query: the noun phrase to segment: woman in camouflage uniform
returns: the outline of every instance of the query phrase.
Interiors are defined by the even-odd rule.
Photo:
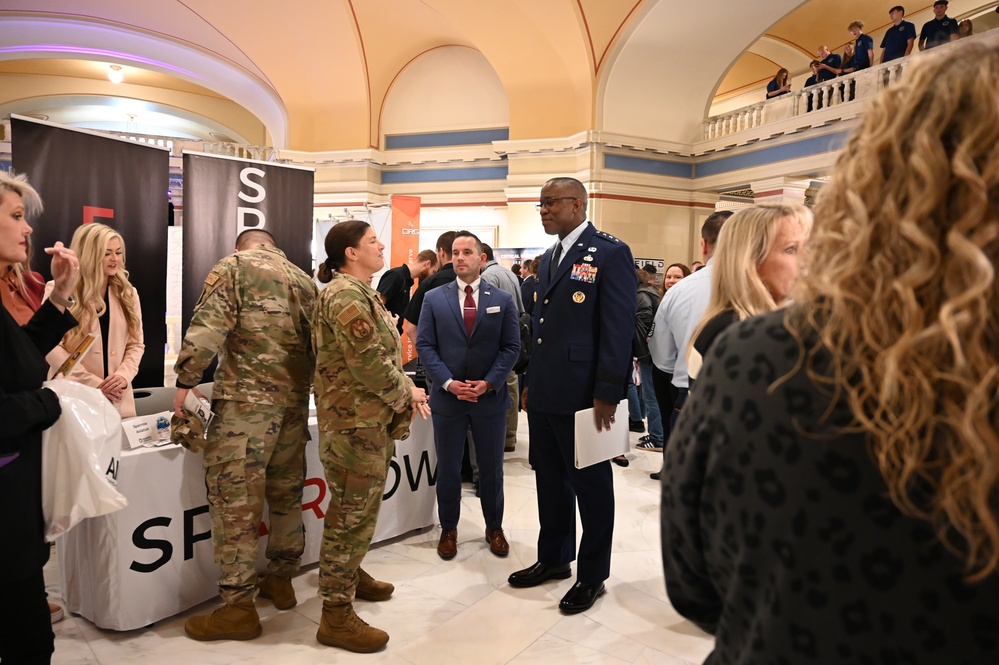
[[[320,643],[362,653],[380,650],[390,638],[386,632],[369,626],[356,615],[351,605],[355,596],[368,601],[388,600],[394,589],[391,584],[375,581],[359,567],[372,539],[396,439],[406,438],[414,411],[426,418],[429,411],[426,394],[403,373],[400,336],[378,293],[369,286],[373,274],[384,266],[383,246],[368,223],[352,220],[335,225],[324,240],[328,258],[318,271],[319,280],[330,284],[320,293],[313,318],[313,343],[316,354],[315,394],[320,440],[320,454],[331,496],[326,515],[320,559],[319,595],[323,598],[323,612],[317,637]]]

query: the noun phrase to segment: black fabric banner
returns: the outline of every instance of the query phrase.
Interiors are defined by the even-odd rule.
[[[183,288],[182,320],[185,333],[203,288],[205,278],[217,261],[234,252],[236,238],[242,230],[258,228],[268,231],[289,260],[311,275],[312,259],[314,170],[261,162],[185,152],[183,156]]]
[[[123,236],[130,280],[138,292],[141,304],[145,350],[133,387],[163,387],[166,338],[165,320],[169,169],[169,152],[164,149],[16,117],[11,118],[12,159],[14,171],[26,174],[44,202],[44,213],[32,223],[33,268],[49,279],[50,258],[42,250],[58,240],[69,246],[74,231],[81,223],[100,222],[112,227]]]

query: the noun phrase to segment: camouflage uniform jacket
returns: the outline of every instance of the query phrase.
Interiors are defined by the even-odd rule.
[[[294,406],[307,403],[315,361],[311,343],[310,317],[317,294],[316,285],[305,272],[287,260],[283,252],[275,247],[263,246],[233,254],[219,261],[207,277],[175,366],[178,387],[190,387],[199,384],[203,373],[215,356],[219,355],[219,364],[215,373],[213,398],[281,406]]]
[[[332,281],[320,293],[313,318],[313,343],[316,360],[315,386],[317,415],[321,430],[336,430],[384,426],[388,427],[396,413],[405,413],[410,409],[413,383],[405,374],[402,365],[400,336],[377,292],[354,277],[343,273],[334,273]]]

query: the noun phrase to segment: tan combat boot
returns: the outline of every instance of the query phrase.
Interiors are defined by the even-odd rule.
[[[210,615],[195,616],[188,619],[185,625],[185,631],[189,637],[196,640],[205,641],[226,639],[235,640],[249,640],[257,637],[262,633],[259,618],[252,600],[247,600],[224,605],[216,610]]]
[[[378,581],[373,578],[360,567],[358,570],[358,581],[355,592],[355,597],[362,600],[378,602],[389,599],[394,591],[394,586],[390,583]]]
[[[357,616],[351,604],[333,605],[328,601],[324,601],[320,625],[316,638],[322,645],[339,647],[353,652],[368,653],[377,651],[384,647],[389,639],[389,635],[384,631],[370,626]]]
[[[292,608],[297,604],[297,600],[291,579],[272,574],[269,574],[258,581],[258,587],[261,597],[272,600],[275,607],[280,610],[286,610]]]

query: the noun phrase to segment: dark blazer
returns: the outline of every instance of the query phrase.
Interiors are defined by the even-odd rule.
[[[0,421],[3,425],[0,435],[0,456],[17,453],[18,457],[0,468],[0,529],[5,543],[0,549],[0,567],[9,582],[37,572],[48,558],[49,546],[44,542],[41,497],[41,433],[59,418],[61,410],[56,393],[42,387],[50,369],[44,355],[57,345],[65,333],[78,324],[69,312],[61,313],[49,302],[45,302],[23,328],[19,327],[4,307],[0,307]]]
[[[529,314],[533,313],[535,295],[535,291],[537,283],[537,279],[533,275],[529,275],[521,282],[521,293],[525,311]]]
[[[587,226],[574,246],[565,252],[553,279],[548,279],[554,246],[543,254],[538,273],[537,296],[533,313],[533,348],[528,373],[528,409],[561,414],[569,414],[592,407],[594,398],[617,404],[625,396],[635,327],[637,280],[631,251],[626,244],[586,222]]]
[[[480,280],[477,315],[471,336],[467,335],[460,305],[456,280],[426,293],[420,316],[416,347],[433,387],[430,396],[431,409],[441,414],[456,415],[467,413],[473,405],[478,413],[505,412],[509,405],[509,393],[505,383],[519,354],[520,339],[517,309],[510,294]],[[487,380],[494,389],[481,396],[476,404],[462,401],[442,388],[447,379],[462,380]]]

